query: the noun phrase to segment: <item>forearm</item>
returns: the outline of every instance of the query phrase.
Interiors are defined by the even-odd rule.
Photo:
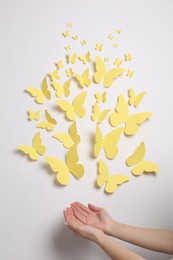
[[[135,253],[129,250],[123,246],[119,244],[116,240],[114,240],[110,237],[104,234],[97,236],[95,240],[94,241],[97,245],[101,247],[104,252],[113,260],[143,260],[145,259]]]
[[[149,229],[136,227],[123,224],[118,224],[114,222],[110,231],[109,230],[109,235],[113,236],[120,239],[134,244],[145,248],[160,252],[168,253],[169,254],[173,254],[173,231],[169,230]]]

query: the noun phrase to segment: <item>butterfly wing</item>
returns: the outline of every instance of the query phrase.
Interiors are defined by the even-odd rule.
[[[85,70],[84,71],[82,75],[82,78],[84,83],[88,88],[91,84],[91,79],[89,77],[89,68]]]
[[[147,92],[143,92],[139,93],[136,97],[134,104],[135,107],[138,107],[140,104],[143,98],[146,93]]]
[[[28,112],[29,116],[29,120],[35,120],[37,121],[41,118],[40,117],[41,110],[39,110],[35,112],[31,109],[29,109]]]
[[[68,97],[70,94],[70,87],[71,79],[70,79],[66,81],[63,86],[63,90],[65,97]]]
[[[40,104],[44,104],[45,100],[43,92],[39,89],[32,87],[27,87],[26,90],[31,96],[35,97],[35,101]]]
[[[128,135],[134,135],[138,130],[140,125],[146,120],[153,115],[152,113],[148,112],[140,112],[142,113],[135,114],[129,117],[126,122],[125,130],[125,134]]]
[[[96,125],[95,141],[94,150],[94,156],[97,158],[99,156],[101,149],[103,145],[103,137],[100,129],[98,125]]]
[[[66,113],[66,117],[70,120],[74,121],[76,118],[74,110],[73,105],[68,102],[69,101],[63,100],[57,100],[56,103],[61,109],[62,110]]]
[[[83,105],[85,101],[87,92],[85,91],[81,93],[77,96],[75,98],[73,102],[73,108],[75,112],[79,118],[83,118],[85,114],[86,111],[84,107],[83,106]]]
[[[144,142],[141,142],[140,144],[131,156],[130,155],[126,161],[127,166],[129,166],[129,167],[140,162],[141,161],[142,161],[145,155],[145,146]]]
[[[117,155],[118,151],[118,147],[116,145],[118,142],[122,133],[123,133],[124,128],[122,127],[118,127],[120,128],[117,128],[106,135],[103,141],[103,145],[106,156],[108,159],[112,159]]]
[[[56,139],[62,143],[63,143],[63,146],[68,149],[73,145],[73,141],[70,135],[63,133],[55,133],[52,137]]]
[[[121,174],[117,174],[110,176],[107,181],[106,188],[105,186],[105,191],[108,193],[112,193],[117,189],[118,185],[120,185],[125,182],[129,181],[130,178],[128,176]]]
[[[74,76],[76,80],[80,87],[84,88],[85,84],[83,79],[79,74],[75,73],[74,72]]]
[[[102,59],[98,56],[96,56],[96,71],[94,75],[94,80],[96,84],[100,83],[103,78],[104,77],[106,72],[106,68],[104,63]]]
[[[160,170],[157,165],[150,161],[146,161],[144,160],[140,162],[135,166],[133,167],[131,171],[133,175],[141,175],[143,173],[150,173],[159,172]]]
[[[99,124],[101,124],[106,117],[110,111],[110,109],[105,109],[107,110],[103,110],[100,114],[97,122]]]
[[[110,116],[109,121],[110,119],[110,124],[114,127],[115,127],[123,123],[127,120],[129,112],[127,101],[125,99],[123,95],[119,95],[118,100],[116,107],[115,112],[113,112]]]
[[[80,137],[77,133],[77,131],[76,122],[73,122],[69,129],[69,134],[74,143],[79,144],[80,142]]]
[[[55,91],[56,89],[56,96],[60,98],[62,97],[64,93],[62,84],[60,84],[60,83],[56,81],[52,81],[52,83],[51,84],[54,89]]]
[[[38,160],[39,157],[37,153],[33,147],[26,145],[22,145],[18,146],[18,149],[25,153],[26,154],[31,158],[29,159],[36,160],[34,161]]]
[[[131,87],[128,92],[129,99],[128,103],[131,107],[133,105],[135,101],[135,96],[136,98],[135,93],[134,91]]]
[[[109,171],[107,166],[105,162],[101,159],[99,159],[98,164],[98,172],[99,174],[97,178],[96,182],[99,188],[100,187],[101,189],[106,182],[109,176]]]
[[[46,147],[42,144],[42,141],[40,136],[40,132],[37,132],[34,136],[32,141],[32,145],[36,152],[40,154],[40,155],[44,155],[46,151]]]
[[[107,72],[106,73],[104,77],[104,79],[103,86],[107,88],[111,86],[113,83],[114,79],[115,79],[122,74],[125,70],[124,68],[114,68],[112,69]]]
[[[57,124],[57,121],[52,117],[51,116],[48,112],[49,111],[45,110],[45,115],[48,122],[55,125]]]
[[[56,178],[58,182],[62,185],[68,185],[70,181],[69,170],[65,163],[61,160],[50,156],[48,156],[44,158],[47,163],[48,163],[51,168],[53,172],[57,173]]]
[[[43,93],[45,97],[49,100],[51,99],[51,93],[48,88],[46,77],[43,78],[43,79],[41,88]]]

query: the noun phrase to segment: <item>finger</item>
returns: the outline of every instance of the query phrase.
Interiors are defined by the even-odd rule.
[[[86,217],[87,217],[89,213],[86,212],[85,209],[81,208],[81,207],[74,203],[70,206],[77,211],[82,215]]]
[[[101,208],[89,203],[88,206],[91,211],[95,212],[99,212]]]
[[[87,214],[91,213],[91,210],[86,206],[79,202],[75,202],[74,204],[78,206],[81,210],[84,210],[82,211],[87,213]]]
[[[73,208],[73,213],[76,218],[81,222],[84,224],[86,224],[86,217],[82,214],[74,207]]]

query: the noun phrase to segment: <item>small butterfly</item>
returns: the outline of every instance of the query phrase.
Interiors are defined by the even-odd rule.
[[[56,80],[60,79],[60,77],[58,73],[58,69],[57,69],[54,71],[49,73],[49,75],[52,82],[55,78]]]
[[[99,188],[102,188],[105,184],[105,192],[109,193],[113,193],[117,188],[117,187],[125,182],[129,181],[130,177],[123,174],[115,174],[110,176],[108,167],[107,166],[105,162],[101,159],[99,159],[98,164],[98,172],[99,174],[97,178],[96,182]]]
[[[104,103],[105,103],[107,99],[106,100],[106,96],[107,92],[105,91],[102,95],[97,92],[95,95],[96,99],[96,102],[99,103],[102,101]]]
[[[57,100],[56,103],[64,112],[65,110],[66,116],[69,120],[74,121],[76,120],[76,114],[79,118],[83,118],[86,112],[85,107],[84,109],[83,105],[85,101],[87,92],[85,91],[75,97],[72,103],[72,104],[65,100]]]
[[[40,116],[41,110],[39,110],[35,112],[31,109],[29,109],[28,112],[29,117],[28,117],[30,121],[34,120],[38,121],[40,118]]]
[[[79,74],[75,73],[74,72],[74,77],[78,83],[80,87],[84,88],[84,86],[85,86],[89,87],[91,84],[91,79],[89,77],[89,68],[85,70],[84,71],[81,76]]]
[[[78,40],[78,35],[74,35],[73,37],[72,35],[72,38],[74,41]]]
[[[44,155],[46,151],[46,148],[43,144],[42,146],[42,141],[40,136],[40,132],[37,132],[34,136],[32,140],[32,146],[24,145],[17,146],[19,147],[17,148],[29,156],[29,158],[36,161],[36,159],[37,161],[39,157],[39,153],[41,155]]]
[[[145,155],[145,144],[146,143],[142,142],[140,144],[131,156],[129,156],[126,162],[127,166],[134,166],[131,170],[132,174],[135,175],[141,175],[143,173],[148,173],[159,172],[160,170],[157,165],[150,161],[143,160]]]
[[[116,29],[115,31],[118,35],[119,33],[120,35],[121,31],[120,29]]]
[[[117,43],[113,43],[112,47],[115,48],[119,47],[118,46],[118,44]]]
[[[59,70],[60,69],[64,67],[64,65],[62,61],[63,60],[59,60],[56,64]]]
[[[120,58],[116,58],[114,62],[114,66],[115,65],[118,67],[122,64],[123,60],[119,59]]]
[[[65,49],[65,50],[69,51],[71,47],[69,46],[71,45],[68,45],[64,47]]]
[[[52,117],[51,116],[48,112],[49,111],[45,110],[46,121],[44,121],[36,125],[37,128],[40,128],[45,129],[49,131],[55,130],[54,129],[57,123],[57,121]]]
[[[73,72],[72,68],[67,69],[65,70],[67,78],[68,77],[69,77],[73,76],[74,72]]]
[[[70,173],[72,173],[75,178],[79,179],[83,177],[84,175],[84,169],[83,165],[78,163],[79,159],[79,157],[77,151],[77,144],[74,144],[69,150],[66,157],[66,162],[63,162],[63,161],[59,159],[54,157],[48,156],[44,158],[47,163],[48,163],[52,170],[52,171],[56,173],[56,180],[62,185],[68,185],[70,182]]]
[[[105,57],[104,60],[106,62],[108,62],[109,61],[109,57]]]
[[[111,40],[115,37],[111,34],[109,34],[108,37],[109,40]]]
[[[99,155],[102,148],[103,148],[106,155],[107,159],[112,159],[117,155],[119,148],[118,150],[117,144],[124,129],[123,127],[116,128],[116,129],[110,132],[103,138],[101,131],[98,125],[96,125],[95,143],[94,148],[94,156],[97,158]]]
[[[132,57],[130,53],[129,54],[125,54],[124,56],[125,58],[124,57],[125,61],[131,61]]]
[[[46,77],[45,76],[42,82],[41,89],[40,89],[33,87],[28,87],[26,88],[26,92],[27,92],[32,95],[31,96],[35,97],[35,101],[40,104],[44,104],[45,100],[45,98],[49,100],[51,99],[51,93],[48,88]]]
[[[78,59],[84,63],[82,64],[86,64],[90,62],[91,61],[90,52],[88,51],[85,56],[81,55],[78,56]]]
[[[56,96],[60,98],[64,95],[67,97],[70,95],[70,87],[71,79],[70,79],[66,81],[63,85],[57,81],[53,81],[51,84],[54,89],[55,91],[56,89]]]
[[[97,124],[101,124],[106,117],[110,111],[110,109],[103,110],[102,113],[99,106],[96,102],[93,107],[93,111],[91,117],[92,121],[96,121],[97,119]]]
[[[128,71],[127,69],[127,73],[126,76],[131,78],[134,74],[134,71],[133,71],[129,69]]]
[[[63,32],[62,34],[65,38],[69,36],[69,32],[67,31]]]
[[[146,93],[147,92],[142,92],[136,95],[133,89],[131,87],[128,92],[129,99],[128,103],[130,106],[134,105],[134,107],[138,107],[140,105],[141,101]]]
[[[82,40],[84,41],[81,41],[81,45],[83,45],[83,46],[87,44],[86,40]]]
[[[52,137],[56,139],[62,143],[63,143],[64,147],[68,149],[71,148],[74,143],[77,144],[81,143],[80,142],[80,137],[77,133],[76,122],[74,121],[70,127],[68,133],[69,131],[69,134],[63,133],[55,133]]]
[[[68,28],[69,27],[72,27],[72,22],[66,24]]]
[[[70,63],[74,64],[76,62],[77,54],[76,53],[71,56],[70,53],[68,53],[67,58],[67,62]]]
[[[103,44],[97,43],[95,47],[95,50],[100,51],[104,50],[103,49]]]

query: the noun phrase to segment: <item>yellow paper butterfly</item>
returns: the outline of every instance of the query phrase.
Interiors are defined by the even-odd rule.
[[[129,69],[128,71],[127,69],[127,73],[126,76],[131,78],[134,74],[134,71]]]
[[[125,54],[124,57],[125,61],[131,61],[132,57],[130,53],[129,54]]]
[[[104,50],[103,49],[103,44],[97,43],[95,47],[95,50],[100,51]]]
[[[74,64],[76,62],[77,54],[76,53],[71,56],[70,53],[68,53],[67,58],[67,62],[70,63]]]
[[[57,123],[57,121],[52,117],[51,116],[48,112],[49,111],[45,110],[46,121],[44,121],[36,125],[38,126],[35,127],[45,129],[49,131],[52,131],[55,127]]]
[[[117,48],[118,44],[117,43],[113,43],[112,47],[115,48]]]
[[[108,37],[109,40],[111,40],[115,37],[111,34],[109,34]]]
[[[68,23],[67,22],[67,27],[72,27],[72,22]]]
[[[120,58],[116,58],[114,62],[114,66],[115,65],[118,67],[122,64],[123,60],[119,59]]]
[[[83,45],[83,46],[87,44],[86,40],[82,40],[84,41],[81,41],[81,45]]]
[[[79,118],[83,118],[85,114],[86,111],[83,105],[85,101],[87,92],[85,91],[79,94],[79,95],[75,97],[72,104],[65,100],[57,100],[56,103],[64,112],[65,110],[66,116],[69,120],[74,121],[76,120],[76,114]]]
[[[79,74],[75,73],[74,72],[74,77],[78,83],[80,87],[84,88],[85,86],[89,87],[91,84],[91,79],[89,77],[89,68],[85,70],[84,71],[81,76]]]
[[[75,143],[69,150],[66,157],[66,163],[59,159],[49,156],[48,156],[44,158],[45,160],[50,166],[53,172],[57,173],[56,176],[56,180],[62,185],[68,185],[70,182],[70,173],[72,173],[75,178],[79,179],[83,177],[84,173],[84,169],[83,165],[78,163],[79,159],[77,152],[77,146]]]
[[[63,32],[62,34],[65,38],[69,36],[69,32],[67,31]]]
[[[55,78],[56,80],[60,79],[60,77],[58,73],[58,69],[57,69],[54,71],[49,73],[49,75],[52,82]]]
[[[48,89],[47,80],[46,82],[46,78],[45,76],[42,82],[41,89],[40,89],[33,87],[27,87],[26,90],[30,95],[31,93],[31,96],[35,97],[35,101],[40,104],[44,104],[45,100],[46,97],[49,101],[51,98],[51,93]]]
[[[84,63],[82,64],[86,64],[90,62],[91,61],[90,52],[88,51],[85,56],[80,55],[79,54],[78,59]]]
[[[97,119],[97,124],[98,124],[102,123],[104,119],[105,119],[107,115],[110,111],[110,109],[103,110],[102,113],[99,106],[96,102],[93,107],[92,117],[91,115],[91,117],[92,121],[96,121]]]
[[[78,35],[74,35],[73,37],[72,35],[72,38],[74,41],[78,40]]]
[[[147,92],[142,92],[137,95],[135,93],[133,89],[131,87],[128,92],[129,98],[128,104],[131,106],[134,105],[134,107],[138,107],[141,102],[143,98],[146,93]]]
[[[17,148],[29,156],[30,159],[34,160],[38,160],[39,156],[38,154],[43,155],[44,155],[46,151],[46,148],[43,144],[42,146],[42,141],[40,136],[40,132],[37,132],[34,136],[32,140],[32,146],[24,145],[17,146],[19,147]]]
[[[64,65],[62,61],[63,60],[59,60],[56,64],[59,70],[60,69],[64,67]]]
[[[71,45],[68,45],[64,47],[65,49],[65,50],[69,51],[71,47],[69,46]]]
[[[66,81],[63,85],[60,83],[56,81],[53,81],[51,84],[54,89],[55,91],[56,89],[56,96],[60,98],[61,97],[64,95],[67,97],[70,95],[70,87],[71,79],[70,79]]]
[[[80,137],[77,133],[76,122],[73,122],[69,129],[69,134],[63,133],[55,133],[52,137],[56,139],[62,143],[63,143],[64,147],[68,149],[71,148],[74,143],[77,144],[81,143],[80,142]]]
[[[70,68],[65,70],[67,78],[68,77],[69,77],[73,76],[73,72],[74,73],[72,69],[73,68]]]
[[[109,61],[109,57],[105,57],[104,60],[106,62],[108,62]]]
[[[143,160],[145,155],[145,146],[144,142],[141,142],[141,143],[134,152],[131,156],[129,156],[126,162],[127,166],[134,166],[131,170],[132,174],[135,175],[141,175],[143,173],[148,173],[159,172],[160,170],[157,165],[150,161]],[[133,165],[137,164],[136,165],[136,166]]]
[[[125,70],[124,68],[114,68],[106,72],[106,68],[104,63],[102,59],[98,56],[96,56],[96,71],[94,75],[94,80],[96,84],[99,84],[104,78],[103,85],[103,86],[107,88],[111,86],[113,83],[114,79],[115,79],[122,74]]]
[[[40,117],[41,110],[39,110],[35,112],[31,109],[29,109],[28,112],[29,118],[28,116],[29,120],[33,121],[31,120],[35,120],[37,121],[41,118]]]
[[[107,92],[105,91],[102,95],[97,92],[95,95],[96,99],[96,102],[99,103],[102,101],[104,103],[105,103],[107,99],[106,100],[106,96]]]
[[[121,31],[120,29],[116,29],[115,31],[118,35],[119,33],[120,35]]]
[[[97,158],[99,155],[102,148],[103,148],[106,155],[107,159],[113,159],[117,154],[119,149],[118,148],[116,145],[117,144],[124,129],[125,128],[121,127],[117,128],[109,133],[103,138],[101,131],[98,125],[96,125],[96,131],[95,140],[96,142],[94,146],[94,156]]]
[[[125,123],[125,127],[124,132],[126,135],[134,135],[138,130],[140,125],[146,120],[153,115],[152,113],[148,112],[142,112],[129,116],[129,113],[128,104],[123,95],[119,95],[118,100],[115,111],[110,115],[109,119],[111,126],[116,127],[123,123]]]
[[[98,170],[99,174],[96,181],[98,186],[98,187],[102,188],[105,184],[105,192],[109,193],[113,193],[117,189],[118,185],[120,185],[125,182],[129,181],[130,177],[123,174],[115,174],[110,176],[108,167],[107,166],[105,162],[101,159],[99,159],[98,166]]]

